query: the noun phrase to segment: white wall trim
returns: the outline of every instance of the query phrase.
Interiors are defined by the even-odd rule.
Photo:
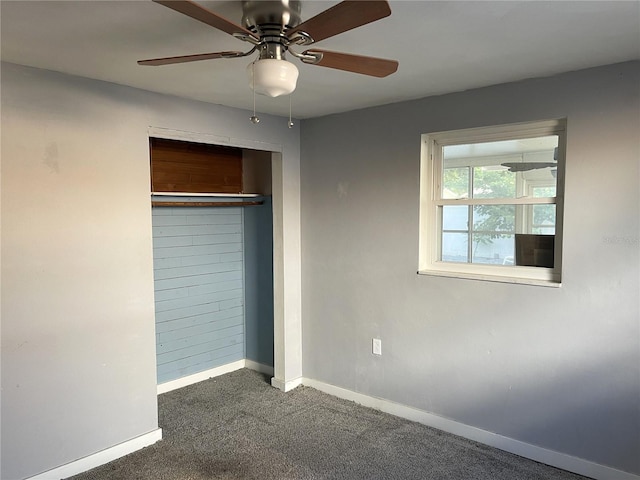
[[[301,262],[300,241],[300,187],[299,158],[283,156],[284,145],[255,140],[168,128],[150,125],[147,130],[149,137],[153,137],[222,145],[271,152],[273,230],[273,268],[274,280],[273,284],[274,314],[274,372],[287,383],[292,382],[297,386],[296,379],[302,375],[301,341],[301,281],[300,266]],[[163,393],[188,384],[177,386],[168,385],[162,390],[158,389],[158,393]],[[285,250],[285,242],[288,246]]]
[[[190,375],[166,382],[158,385],[157,390],[158,395],[196,383],[218,376],[238,370],[245,367],[245,359],[241,360],[210,369]]]
[[[539,462],[572,472],[599,480],[640,480],[640,476],[558,452],[533,445],[467,425],[421,410],[380,398],[369,396],[319,381],[303,377],[302,384],[343,399],[350,400],[362,405],[435,428]]]
[[[245,368],[247,368],[269,376],[273,376],[274,372],[274,367],[270,366],[247,359],[245,359]]]
[[[150,137],[161,138],[172,140],[178,140],[202,143],[225,145],[241,148],[247,148],[272,152],[282,152],[284,147],[280,144],[242,138],[224,136],[201,132],[194,132],[154,126],[149,126],[148,133]]]
[[[294,389],[299,386],[303,383],[303,378],[301,377],[289,381],[285,381],[274,377],[271,380],[271,385],[276,388],[284,392],[288,392]]]
[[[27,480],[56,480],[66,478],[92,469],[151,445],[162,439],[162,430],[159,428],[148,433],[116,445],[95,453],[88,456],[28,478]]]
[[[157,390],[158,395],[190,385],[235,371],[244,368],[248,368],[267,375],[273,375],[273,367],[250,360],[246,359],[242,359],[237,361],[190,375],[166,382],[158,385]]]

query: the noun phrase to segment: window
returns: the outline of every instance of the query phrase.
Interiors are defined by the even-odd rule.
[[[553,286],[561,282],[561,247],[565,138],[565,120],[554,120],[511,125],[426,134],[422,137],[420,228],[420,258],[419,273]]]

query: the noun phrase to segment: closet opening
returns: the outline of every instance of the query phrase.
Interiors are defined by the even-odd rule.
[[[232,146],[153,137],[150,141],[150,158],[156,331],[157,391],[161,393],[246,366],[273,375],[274,369],[274,324],[272,152]]]

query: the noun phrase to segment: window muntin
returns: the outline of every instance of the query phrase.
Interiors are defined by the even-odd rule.
[[[559,283],[561,252],[559,248],[561,228],[562,185],[564,165],[564,121],[559,120],[425,135],[422,160],[420,273],[443,273],[456,276],[496,276],[518,281],[522,278],[545,282]],[[536,264],[530,251],[523,256],[522,249],[545,249],[535,258],[545,258]]]

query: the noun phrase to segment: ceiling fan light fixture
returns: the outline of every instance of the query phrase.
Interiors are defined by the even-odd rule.
[[[274,97],[291,94],[295,89],[299,72],[297,67],[292,63],[283,59],[258,59],[247,66],[247,73],[250,87],[258,94]]]

